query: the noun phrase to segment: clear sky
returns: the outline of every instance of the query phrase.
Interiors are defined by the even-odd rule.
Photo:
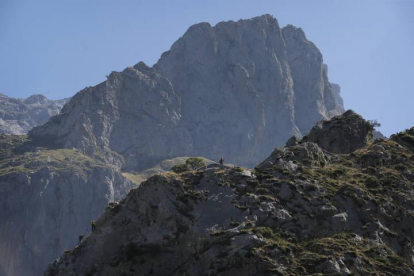
[[[367,119],[376,119],[383,124],[379,130],[388,135],[414,125],[414,90],[413,86],[414,72],[414,0],[207,0],[146,0],[73,0],[67,1],[45,0],[0,0],[0,93],[15,97],[26,97],[32,94],[43,94],[52,99],[57,99],[71,96],[85,87],[98,84],[112,71],[118,71],[142,61],[151,65],[193,24],[205,21],[213,25],[221,21],[249,18],[264,14],[270,14],[277,18],[281,26],[292,24],[302,28],[309,39],[319,47],[329,68],[330,81],[341,85],[346,108],[355,110]]]

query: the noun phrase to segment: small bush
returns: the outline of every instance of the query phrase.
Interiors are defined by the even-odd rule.
[[[404,132],[401,136],[401,140],[402,140],[407,143],[410,144],[414,145],[414,137],[405,133]]]
[[[172,171],[176,173],[181,173],[186,172],[191,170],[195,170],[206,166],[206,164],[204,160],[202,158],[198,157],[191,157],[186,160],[185,164],[179,164],[172,167],[171,170]]]
[[[185,172],[189,170],[189,168],[187,164],[179,164],[174,166],[171,168],[171,172],[172,171],[176,173],[181,173]]]
[[[191,157],[186,160],[186,165],[192,170],[198,169],[202,167],[205,167],[206,165],[205,161],[202,158],[198,157]]]

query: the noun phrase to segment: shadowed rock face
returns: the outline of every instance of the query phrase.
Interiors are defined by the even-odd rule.
[[[65,107],[60,115],[53,118],[46,124],[29,132],[32,137],[50,140],[66,148],[75,147],[90,155],[102,150],[107,161],[120,166],[127,170],[133,170],[147,168],[165,157],[199,155],[216,160],[222,156],[232,163],[251,166],[265,158],[275,145],[282,145],[292,134],[300,137],[309,130],[315,122],[341,113],[343,108],[336,98],[329,82],[321,54],[314,44],[307,40],[302,30],[291,26],[280,28],[277,20],[268,15],[246,20],[223,22],[213,27],[206,22],[192,26],[160,59],[152,68],[140,63],[119,73],[112,73],[106,82],[79,92]]]
[[[364,120],[362,117],[351,110],[349,110],[342,115],[334,117],[328,121],[320,121],[316,126],[312,128],[310,132],[302,141],[315,143],[325,150],[334,153],[350,153],[358,149],[365,147],[370,139],[372,139],[373,128],[368,121]]]
[[[0,135],[0,196],[1,200],[0,217],[0,276],[34,276],[41,275],[49,262],[61,254],[67,249],[76,245],[78,236],[86,233],[89,229],[89,221],[94,220],[100,215],[109,202],[116,201],[124,197],[134,185],[123,177],[117,169],[70,149],[47,149],[33,146],[24,136],[16,136]]]
[[[237,168],[211,166],[205,169],[178,174],[173,173],[154,176],[132,191],[119,203],[110,204],[97,222],[97,230],[72,250],[68,250],[60,259],[52,263],[45,272],[46,276],[98,275],[103,276],[128,275],[266,275],[382,275],[414,275],[414,234],[411,230],[414,226],[413,182],[414,178],[414,127],[387,140],[379,140],[355,150],[352,154],[337,154],[326,151],[313,142],[301,141],[286,148],[278,148],[253,171]],[[359,121],[361,117],[348,111],[343,118]],[[339,119],[334,117],[331,124]]]
[[[26,99],[20,99],[10,98],[4,95],[0,94],[0,133],[19,135],[21,134],[25,134],[30,131],[34,127],[46,123],[49,119],[51,117],[59,113],[63,105],[70,99],[56,100],[56,101],[47,99],[44,95],[33,95]]]

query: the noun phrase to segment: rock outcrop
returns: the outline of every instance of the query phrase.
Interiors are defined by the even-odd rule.
[[[344,107],[343,98],[342,100],[341,93],[341,87],[337,84],[331,83],[332,88],[334,97],[335,97],[335,101],[337,102],[339,106]],[[343,111],[345,111],[344,109]]]
[[[26,99],[20,99],[10,98],[0,93],[0,133],[19,135],[28,133],[33,127],[46,123],[51,116],[58,115],[64,104],[70,99],[56,100],[50,100],[42,95],[33,95]]]
[[[304,137],[303,142],[312,142],[317,144],[324,150],[334,153],[350,153],[358,149],[365,147],[372,138],[373,134],[372,133],[374,129],[373,125],[351,110],[347,110],[344,114],[332,118],[332,120],[325,120],[318,122],[318,124],[312,128],[308,135]]]
[[[236,167],[210,167],[206,169],[179,174],[172,173],[154,176],[132,191],[119,203],[110,204],[97,222],[97,231],[50,265],[45,276],[89,275],[266,275],[414,275],[414,215],[413,190],[414,172],[414,128],[388,140],[378,140],[348,154],[337,154],[326,151],[313,142],[302,141],[287,148],[278,148],[263,162],[252,171]],[[360,117],[347,111],[346,119],[350,125],[359,125]],[[345,134],[342,139],[354,139]]]
[[[230,163],[251,166],[264,159],[275,145],[282,145],[292,134],[300,137],[310,129],[317,121],[341,114],[343,109],[329,82],[321,54],[314,44],[307,40],[302,30],[292,26],[280,28],[276,19],[268,15],[246,20],[222,22],[213,27],[206,23],[196,24],[174,43],[170,50],[162,55],[159,61],[151,68],[142,62],[121,72],[112,72],[106,81],[94,87],[90,87],[80,92],[65,106],[60,115],[54,117],[46,124],[31,131],[29,135],[33,138],[54,141],[59,147],[76,148],[89,155],[101,153],[106,161],[121,167],[125,170],[139,170],[147,168],[167,157],[184,156],[202,156],[215,160],[223,155]]]
[[[94,220],[100,215],[109,202],[121,200],[133,186],[132,182],[123,177],[117,168],[110,166],[84,155],[78,151],[67,149],[47,149],[33,145],[31,141],[23,136],[16,136],[0,135],[0,196],[1,200],[0,217],[0,276],[34,276],[41,275],[49,262],[61,254],[67,249],[76,245],[78,236],[86,233],[89,228],[89,221]]]

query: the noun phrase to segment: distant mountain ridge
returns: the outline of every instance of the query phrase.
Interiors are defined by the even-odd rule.
[[[34,127],[46,123],[49,119],[51,117],[58,114],[64,105],[69,99],[55,100],[51,100],[42,95],[38,94],[33,95],[25,99],[21,99],[9,97],[3,94],[0,94],[0,133],[18,135],[25,134],[30,131]]]
[[[208,23],[202,23],[191,26],[185,34],[175,42],[169,51],[165,52],[152,68],[141,62],[120,72],[112,72],[106,81],[94,87],[87,88],[75,95],[58,116],[53,117],[46,125],[37,127],[30,132],[31,137],[55,142],[58,147],[76,148],[89,155],[103,154],[106,161],[121,167],[125,170],[139,170],[147,168],[167,157],[184,156],[202,156],[215,160],[223,156],[231,163],[252,166],[263,160],[275,146],[281,146],[292,134],[302,138],[317,121],[341,114],[344,110],[339,93],[328,81],[327,70],[320,52],[314,44],[307,40],[302,29],[289,25],[281,29],[276,19],[268,14],[253,19],[222,22],[213,27]]]

